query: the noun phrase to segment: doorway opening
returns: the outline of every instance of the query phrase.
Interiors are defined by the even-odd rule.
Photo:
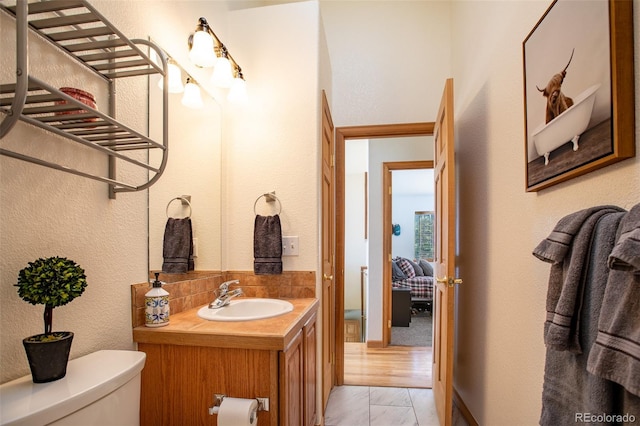
[[[398,347],[388,347],[391,333],[391,273],[390,242],[391,223],[382,223],[380,212],[381,201],[376,204],[369,199],[370,211],[365,210],[361,216],[367,221],[367,227],[357,227],[363,236],[374,230],[378,233],[378,240],[372,245],[372,237],[368,235],[368,258],[373,260],[368,264],[358,265],[358,275],[365,270],[367,286],[358,285],[365,290],[364,302],[360,302],[360,309],[356,309],[360,315],[366,317],[360,330],[361,339],[367,350],[397,352],[392,357],[397,357]],[[336,385],[345,384],[345,278],[347,274],[345,267],[345,251],[349,248],[345,242],[345,232],[347,221],[345,209],[347,195],[345,165],[347,140],[370,139],[383,139],[389,144],[398,142],[387,138],[396,138],[420,136],[433,136],[434,123],[409,123],[405,124],[345,127],[336,128],[336,299]],[[370,196],[382,199],[381,169],[377,169],[380,180],[376,181],[370,176],[362,179],[362,188],[367,181]],[[384,247],[381,232],[389,236],[389,254],[383,256]],[[406,386],[392,381],[385,386]],[[389,276],[388,285],[383,284],[383,277]],[[405,354],[411,352],[408,347],[400,350]],[[430,387],[430,381],[417,387]],[[378,377],[385,372],[377,370]],[[376,286],[370,284],[372,280],[376,280]],[[377,219],[373,214],[377,208]],[[430,369],[430,361],[425,363]],[[433,150],[432,144],[428,152]],[[390,231],[380,231],[384,228]]]
[[[417,347],[425,347],[432,348],[433,306],[433,289],[434,231],[435,209],[433,161],[406,162],[385,163],[383,167],[387,176],[387,184],[391,190],[382,195],[389,198],[390,216],[385,208],[384,224],[391,223],[391,237],[385,240],[385,253],[391,253],[392,270],[390,276],[384,276],[384,288],[387,293],[391,288],[391,315],[390,346]],[[430,355],[427,363],[431,363]]]

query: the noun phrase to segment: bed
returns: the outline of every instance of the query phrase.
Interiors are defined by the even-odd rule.
[[[423,259],[417,262],[401,257],[397,257],[392,260],[392,289],[406,289],[410,290],[411,298],[412,303],[430,303],[433,299],[433,270],[430,264]]]

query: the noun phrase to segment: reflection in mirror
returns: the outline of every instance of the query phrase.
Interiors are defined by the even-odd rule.
[[[168,161],[162,177],[149,190],[148,214],[149,232],[148,251],[150,271],[161,271],[163,262],[163,241],[165,227],[168,217],[179,218],[186,217],[191,213],[194,243],[194,259],[196,271],[221,271],[221,132],[222,114],[220,106],[208,93],[201,89],[203,107],[196,109],[186,107],[181,103],[183,93],[170,93],[169,98],[169,138]],[[149,76],[149,133],[152,138],[162,130],[162,90],[158,88],[159,76]],[[190,208],[187,203],[175,198],[190,195]],[[159,152],[151,150],[149,156],[160,156]],[[184,85],[188,76],[183,70],[182,79]]]

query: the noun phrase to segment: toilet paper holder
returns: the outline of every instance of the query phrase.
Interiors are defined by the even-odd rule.
[[[212,407],[209,407],[209,415],[218,414],[222,400],[228,395],[222,394],[214,394],[214,403]],[[258,397],[254,399],[256,399],[258,403],[257,411],[269,411],[269,398],[262,398]]]

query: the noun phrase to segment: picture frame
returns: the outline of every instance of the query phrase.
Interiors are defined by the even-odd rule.
[[[554,0],[523,42],[525,149],[525,175],[526,191],[535,192],[609,165],[635,156],[634,52],[633,43],[633,0],[602,0],[583,2],[564,0]]]

